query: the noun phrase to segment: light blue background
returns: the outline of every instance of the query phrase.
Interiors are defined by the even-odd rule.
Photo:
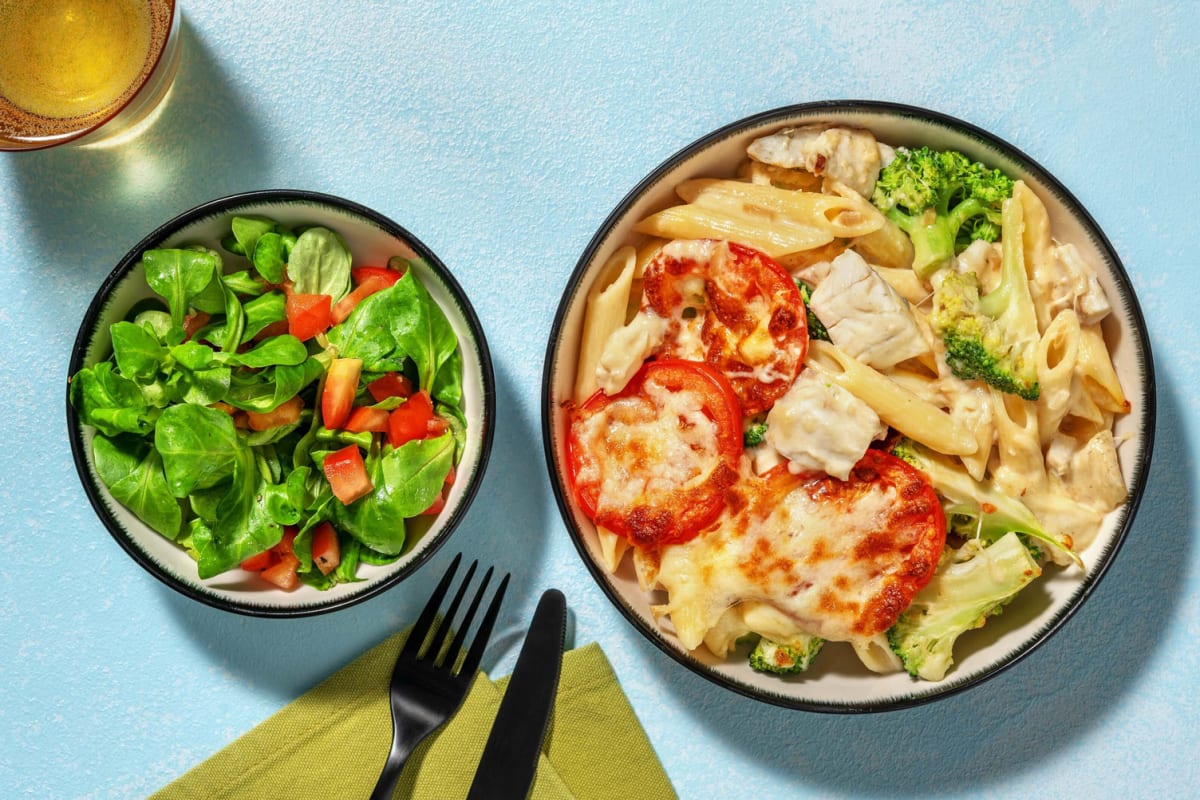
[[[564,588],[576,616],[577,640],[602,643],[682,798],[793,797],[1184,797],[1200,784],[1200,575],[1197,558],[1198,273],[1200,12],[1193,2],[785,3],[619,3],[507,2],[490,7],[352,0],[301,2],[186,3],[182,70],[164,116],[134,147],[0,155],[0,371],[6,430],[0,501],[0,798],[120,798],[145,796],[222,747],[411,618],[452,552],[459,549],[514,570],[515,588],[500,625],[512,643],[544,586]],[[906,712],[847,717],[788,712],[734,696],[683,670],[634,632],[592,583],[567,536],[547,484],[540,434],[540,382],[546,335],[568,273],[603,217],[646,172],[699,135],[742,116],[792,103],[833,98],[881,99],[926,106],[965,119],[1014,143],[1060,178],[1094,214],[1126,264],[1148,319],[1158,375],[1158,426],[1148,491],[1125,548],[1089,603],[1050,642],[1002,676],[960,696]],[[303,188],[343,195],[394,217],[440,254],[472,297],[489,336],[499,388],[495,451],[481,493],[462,526],[425,575],[354,608],[315,619],[264,622],[193,604],[159,584],[127,558],[94,517],[73,471],[63,425],[66,367],[78,319],[114,262],[154,226],[206,199],[259,188]]]

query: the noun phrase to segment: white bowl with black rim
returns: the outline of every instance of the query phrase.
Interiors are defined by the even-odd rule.
[[[1048,171],[1017,148],[979,127],[937,112],[885,102],[848,100],[807,103],[776,109],[742,119],[707,134],[658,165],[624,197],[599,226],[566,284],[550,334],[543,374],[543,433],[547,463],[560,512],[583,562],[603,591],[628,622],[675,662],[726,689],[775,705],[817,712],[864,713],[911,707],[951,695],[977,685],[1020,661],[1065,624],[1091,594],[1112,563],[1130,529],[1147,480],[1154,433],[1155,385],[1148,333],[1131,282],[1117,253],[1080,201]],[[604,569],[597,530],[570,490],[566,435],[588,288],[618,247],[645,241],[634,229],[636,222],[678,201],[674,187],[693,177],[733,177],[752,140],[789,127],[828,124],[870,129],[880,141],[892,145],[957,150],[1030,185],[1046,205],[1057,240],[1074,243],[1095,268],[1114,309],[1102,326],[1132,410],[1115,424],[1120,463],[1128,490],[1128,501],[1107,516],[1097,537],[1082,554],[1085,571],[1047,568],[1033,590],[1021,592],[1002,615],[991,618],[983,630],[961,638],[954,650],[954,667],[941,682],[916,681],[905,673],[875,674],[863,667],[850,648],[825,648],[806,673],[784,677],[754,672],[743,658],[718,659],[702,647],[689,652],[650,610],[665,597],[643,591],[627,557],[613,575]]]
[[[402,256],[447,318],[457,338],[462,361],[462,409],[466,422],[465,444],[443,509],[414,526],[398,559],[386,564],[359,564],[356,581],[339,583],[322,591],[306,584],[289,591],[280,590],[253,573],[236,568],[205,580],[198,577],[196,563],[185,549],[153,530],[115,499],[95,471],[92,443],[96,430],[82,424],[67,395],[68,432],[75,464],[91,506],[116,542],[154,577],[187,597],[227,611],[261,617],[299,617],[329,612],[363,601],[401,582],[432,557],[458,527],[475,496],[491,453],[495,421],[495,388],[493,370],[484,331],[465,292],[452,273],[425,244],[399,224],[374,210],[336,196],[301,190],[262,190],[216,199],[178,215],[146,236],[121,259],[99,288],[82,321],[71,356],[68,377],[111,357],[110,327],[154,295],[146,281],[141,259],[147,250],[200,244],[218,250],[234,216],[262,216],[291,227],[323,226],[341,235],[358,265],[386,263],[391,256]],[[224,251],[227,271],[247,268],[246,260]]]

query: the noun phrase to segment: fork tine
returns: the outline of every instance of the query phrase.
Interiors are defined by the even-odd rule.
[[[425,654],[425,658],[436,665],[445,645],[453,630],[455,617],[473,577],[478,565],[478,561],[472,561],[449,607],[442,616],[441,624],[433,636],[428,649]],[[485,575],[484,586],[486,586],[487,578]]]
[[[447,665],[452,669],[456,663],[468,630],[472,622],[482,598],[491,580],[495,568],[489,567],[485,573],[467,611],[458,627],[458,631],[449,649],[447,659]]]
[[[428,636],[440,605],[454,577],[462,557],[460,553],[455,556],[443,577],[432,594],[414,626],[411,630],[408,638],[400,654],[400,659],[415,657]]]
[[[464,660],[461,675],[473,676],[478,668],[489,639],[501,605],[511,574],[505,573],[488,608],[476,634],[469,652]]]

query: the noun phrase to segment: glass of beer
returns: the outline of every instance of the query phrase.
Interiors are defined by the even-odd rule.
[[[123,134],[130,136],[144,126],[169,92],[179,63],[179,10],[176,0],[0,0],[0,150],[31,150],[69,143],[84,145],[111,141]]]

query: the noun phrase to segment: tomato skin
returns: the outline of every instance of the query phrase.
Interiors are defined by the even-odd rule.
[[[286,526],[280,541],[272,547],[242,562],[242,569],[257,572],[267,581],[286,591],[290,591],[296,588],[300,582],[298,574],[299,560],[295,555],[293,547],[297,529],[293,526]]]
[[[409,441],[428,437],[430,422],[435,418],[431,399],[427,392],[421,390],[407,399],[405,403],[399,406],[390,413],[388,423],[388,442],[394,447],[398,447]]]
[[[358,388],[358,381],[361,374],[362,360],[355,358],[334,358],[327,373],[321,399],[322,421],[325,427],[332,429],[341,428],[349,417]]]
[[[395,282],[373,274],[370,274],[349,293],[333,305],[331,313],[332,323],[336,325],[344,321],[362,300],[375,293],[391,286]]]
[[[329,295],[317,294],[297,294],[288,292],[286,296],[285,307],[289,333],[304,342],[327,330],[332,324],[332,299]]]
[[[393,285],[404,276],[406,271],[377,266],[364,266],[351,269],[352,280],[357,286],[372,279],[384,281],[387,287]]]
[[[658,252],[645,268],[643,306],[668,321],[668,332],[658,354],[662,357],[703,361],[723,373],[738,396],[747,417],[768,410],[791,385],[803,364],[808,344],[807,318],[800,290],[785,269],[766,254],[736,242],[717,240],[671,241]],[[698,309],[692,295],[697,279],[701,280],[705,293]],[[690,323],[684,316],[690,307],[697,312],[697,323]],[[685,336],[684,328],[694,331]],[[701,346],[698,352],[696,332]]]
[[[274,562],[272,550],[268,549],[262,552],[243,560],[240,565],[243,570],[254,572],[259,572],[271,565]]]
[[[313,563],[326,576],[335,569],[340,562],[340,545],[337,532],[329,522],[323,522],[313,529],[312,538],[312,553]]]
[[[294,396],[271,411],[262,413],[245,410],[248,428],[255,431],[264,431],[273,428],[296,423],[300,420],[302,410],[304,405],[302,399],[298,396]]]
[[[567,459],[572,490],[585,513],[598,524],[645,548],[688,541],[718,517],[725,505],[725,491],[735,482],[742,449],[741,408],[731,387],[721,374],[706,365],[691,361],[662,360],[647,362],[620,393],[610,397],[599,391],[573,412],[567,439]],[[606,436],[584,440],[584,424],[597,415],[608,416],[613,405],[627,399],[642,399],[647,406],[651,401],[644,390],[648,381],[674,392],[689,392],[697,395],[702,411],[716,427],[716,461],[705,478],[695,485],[661,488],[640,496],[634,504],[615,506],[602,497],[603,477],[593,480],[584,476],[612,465],[614,469],[628,468],[632,471],[647,467],[636,452],[626,450],[624,442],[637,440],[637,423],[623,423],[626,434],[619,440]]]
[[[367,384],[367,389],[376,402],[381,402],[391,397],[409,398],[414,392],[414,388],[410,379],[400,373],[390,372],[383,375]]]
[[[323,467],[324,474],[334,494],[345,506],[373,491],[373,484],[368,474],[360,451],[357,445],[352,444],[326,456]]]
[[[355,433],[370,431],[371,432],[387,432],[389,412],[384,409],[367,406],[360,406],[353,409],[343,427],[347,431]]]

